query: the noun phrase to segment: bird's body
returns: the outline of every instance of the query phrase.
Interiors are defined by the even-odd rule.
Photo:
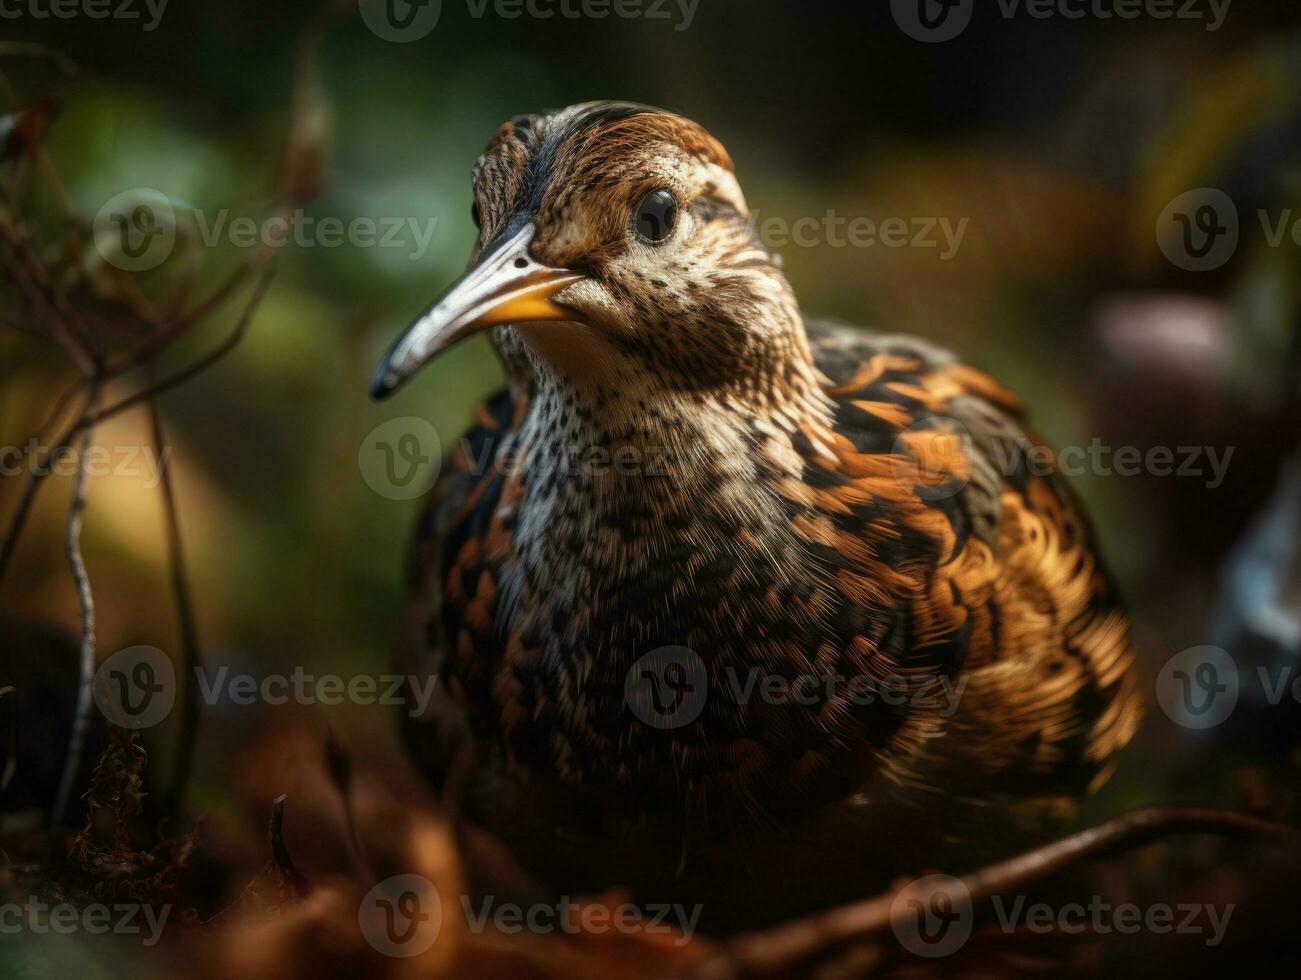
[[[1116,604],[1078,508],[1057,477],[1038,471],[1015,398],[991,378],[925,341],[806,321],[777,263],[754,235],[725,151],[698,126],[666,113],[604,102],[507,123],[475,169],[482,253],[468,278],[517,275],[503,306],[549,275],[546,311],[514,307],[489,323],[509,381],[447,460],[421,524],[412,560],[404,668],[440,677],[439,696],[411,729],[429,767],[444,771],[457,753],[472,753],[476,813],[560,888],[629,883],[646,895],[739,896],[750,886],[782,881],[784,902],[759,900],[755,908],[801,907],[871,878],[892,857],[927,868],[926,844],[1017,815],[1058,813],[1101,777],[1138,722],[1127,620]],[[380,387],[390,388],[437,349],[423,320],[395,350]],[[445,333],[466,330],[445,299],[426,317]]]

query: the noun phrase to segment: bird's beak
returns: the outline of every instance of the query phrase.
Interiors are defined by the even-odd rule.
[[[433,357],[472,334],[500,324],[534,321],[562,321],[575,319],[576,315],[551,300],[557,292],[584,277],[571,271],[546,267],[535,261],[528,251],[537,229],[530,220],[517,231],[504,235],[489,247],[470,270],[448,288],[432,307],[399,337],[378,368],[370,393],[374,399],[384,399]]]

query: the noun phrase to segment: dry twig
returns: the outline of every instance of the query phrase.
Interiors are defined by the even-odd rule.
[[[81,620],[80,659],[78,692],[67,754],[51,818],[53,826],[61,825],[81,767],[84,744],[90,725],[93,677],[96,665],[96,638],[94,597],[80,544],[86,500],[87,461],[94,434],[94,427],[87,427],[81,436],[66,533],[67,556],[77,594]],[[85,412],[92,412],[98,400],[98,381],[92,381]]]
[[[68,553],[81,610],[81,675],[70,747],[52,815],[56,823],[64,818],[75,789],[90,716],[95,655],[94,603],[79,544],[86,493],[86,451],[99,424],[134,407],[147,405],[154,442],[161,452],[165,433],[158,398],[213,366],[241,343],[271,281],[275,250],[266,242],[187,311],[181,308],[198,277],[198,262],[160,308],[146,298],[135,278],[81,261],[82,224],[71,214],[59,178],[45,158],[43,137],[56,104],[51,98],[18,112],[22,139],[8,141],[4,164],[14,179],[0,188],[0,260],[11,274],[14,309],[1,311],[0,319],[59,346],[80,377],[55,403],[46,426],[61,422],[70,399],[86,391],[86,399],[48,449],[38,446],[30,460],[30,470],[0,539],[0,583],[11,565],[23,531],[53,461],[79,443],[81,450],[67,527]],[[274,211],[283,216],[312,197],[319,186],[328,121],[315,62],[325,17],[304,38],[294,72],[294,101],[284,169]],[[184,557],[176,488],[166,468],[161,481],[171,580],[186,667],[200,663],[200,652]],[[184,367],[160,375],[156,365],[177,341],[223,308],[250,280],[255,283],[232,331],[213,348]],[[65,205],[65,233],[59,249],[40,245],[26,225],[22,204],[33,159]],[[197,733],[198,709],[190,684],[186,686],[187,704],[168,804],[177,805],[188,777],[190,755]],[[145,371],[144,385],[101,408],[99,398],[109,382],[137,370]],[[0,44],[0,55],[57,57],[47,50],[34,46]],[[0,87],[16,102],[18,97],[0,71]],[[75,68],[57,59],[54,64],[67,76],[75,76]]]
[[[283,883],[289,886],[300,899],[306,897],[311,891],[310,885],[305,877],[298,871],[291,858],[283,838],[284,809],[287,796],[283,794],[274,800],[269,827],[269,834],[273,869]]]
[[[175,491],[171,468],[163,462],[160,472],[160,484],[167,540],[170,575],[180,634],[182,661],[180,673],[185,698],[180,747],[176,755],[169,795],[163,808],[166,813],[176,812],[183,798],[196,743],[199,718],[199,703],[197,687],[189,681],[190,673],[202,668],[202,654],[198,638]],[[155,449],[159,460],[166,460],[166,440],[163,419],[156,399],[150,401],[150,420]],[[152,383],[154,373],[151,365],[150,378]]]
[[[931,893],[918,898],[947,901],[952,908],[968,902],[977,907],[996,895],[1022,891],[1081,861],[1130,850],[1175,833],[1208,833],[1229,836],[1252,836],[1274,833],[1295,833],[1294,828],[1238,813],[1198,808],[1160,807],[1135,811],[960,878],[939,879]],[[791,922],[764,932],[737,938],[694,974],[700,980],[721,980],[788,973],[851,942],[884,938],[891,931],[895,899],[901,889],[897,888],[877,897]]]

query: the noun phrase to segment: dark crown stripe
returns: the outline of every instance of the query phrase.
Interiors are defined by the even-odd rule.
[[[603,101],[584,105],[565,125],[550,130],[530,162],[521,212],[537,214],[551,180],[557,159],[564,147],[597,129],[641,114],[663,112],[652,107],[626,102]]]

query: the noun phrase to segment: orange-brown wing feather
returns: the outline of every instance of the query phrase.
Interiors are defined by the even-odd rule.
[[[410,696],[403,717],[405,735],[417,759],[436,782],[445,775],[455,754],[470,743],[464,713],[457,705],[464,692],[447,687],[470,683],[487,683],[478,651],[496,641],[497,578],[493,557],[504,549],[507,532],[503,526],[502,496],[510,483],[497,465],[498,450],[524,410],[519,397],[504,389],[477,407],[472,425],[442,462],[439,479],[426,498],[408,557],[407,598],[396,663],[404,676],[432,685],[422,713],[414,713],[421,702]],[[450,657],[458,666],[454,673],[444,669]]]
[[[1058,475],[1027,464],[1049,458],[1022,426],[1018,399],[990,377],[923,341],[813,325],[809,332],[816,358],[833,383],[828,392],[838,405],[836,427],[808,437],[830,444],[834,459],[822,463],[853,479],[821,491],[824,513],[844,512],[872,500],[889,502],[889,520],[840,525],[835,547],[858,559],[839,575],[845,592],[876,605],[895,603],[904,608],[909,635],[895,650],[873,651],[877,670],[953,677],[958,708],[949,714],[946,704],[914,711],[878,760],[880,773],[895,783],[983,798],[1030,799],[1049,809],[1102,779],[1115,752],[1130,740],[1140,719],[1128,620],[1119,607],[1081,511]],[[906,550],[893,547],[902,537],[914,543]]]

